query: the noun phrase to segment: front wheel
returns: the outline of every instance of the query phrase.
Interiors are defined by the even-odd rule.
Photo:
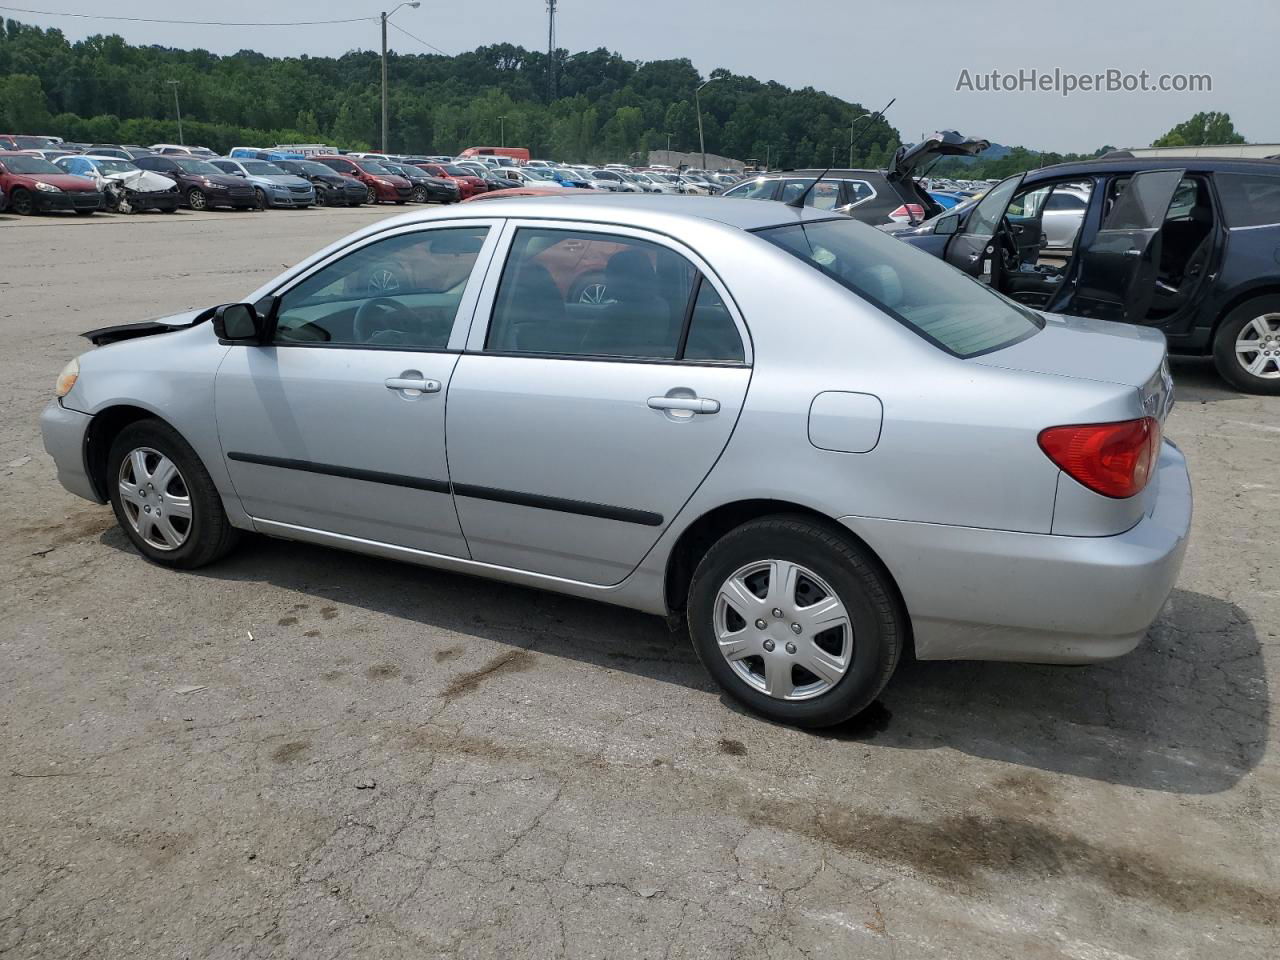
[[[412,193],[411,200],[416,203],[427,203],[429,198],[425,187],[416,187]]]
[[[367,189],[366,198],[366,202],[370,204],[376,204],[378,201],[377,193],[374,187],[370,186]]]
[[[30,215],[34,212],[34,200],[30,192],[22,188],[17,188],[13,192],[10,198],[10,207],[14,213],[25,216]]]
[[[1220,375],[1231,384],[1244,392],[1268,395],[1280,395],[1280,296],[1267,296],[1248,301],[1233,310],[1223,320],[1214,336],[1213,353],[1216,367]]]
[[[207,195],[200,188],[191,188],[187,194],[187,203],[190,208],[195,211],[204,211],[209,207]]]
[[[188,569],[203,566],[223,556],[234,544],[238,532],[230,525],[214,483],[191,446],[170,426],[158,420],[146,419],[129,424],[112,443],[108,458],[108,479],[111,505],[121,528],[141,553],[152,562],[166,566]]]
[[[728,533],[709,550],[697,567],[689,591],[687,611],[691,638],[699,659],[728,696],[771,721],[814,728],[839,724],[865,709],[885,686],[898,662],[905,632],[904,619],[887,578],[864,550],[837,531],[803,517],[780,515],[749,522]]]
[[[255,194],[258,210],[265,210],[270,206],[269,201],[265,191],[261,188],[255,188]]]

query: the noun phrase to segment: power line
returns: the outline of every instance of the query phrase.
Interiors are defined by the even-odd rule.
[[[393,22],[387,21],[390,26],[426,47],[445,56],[452,56],[445,51],[421,39]]]
[[[342,19],[280,22],[240,22],[206,21],[114,16],[110,15],[59,12],[0,5],[0,10],[45,16],[93,19],[122,22],[151,23],[177,25],[227,26],[246,27],[271,27],[345,24],[377,20],[376,16]]]

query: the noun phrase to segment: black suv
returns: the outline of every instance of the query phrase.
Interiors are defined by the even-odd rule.
[[[256,209],[257,201],[253,188],[242,178],[229,175],[204,160],[187,155],[151,156],[136,157],[133,162],[140,168],[158,173],[173,179],[181,192],[186,206],[197,211],[219,207],[231,207],[241,210]]]
[[[897,222],[918,223],[943,211],[916,179],[915,172],[944,156],[973,156],[990,147],[988,141],[969,138],[954,131],[942,131],[914,145],[900,147],[886,170],[869,169],[791,170],[759,175],[728,188],[722,195],[729,198],[773,200],[791,203],[821,176],[805,198],[804,206],[834,211],[875,226]]]
[[[367,198],[367,188],[360,182],[351,177],[345,176],[322,164],[311,160],[275,160],[271,162],[286,172],[309,180],[314,186],[317,206],[334,205],[358,206],[364,203]]]
[[[1127,322],[1162,329],[1173,353],[1213,356],[1218,371],[1229,383],[1246,392],[1280,395],[1280,161],[1192,158],[1139,158],[1123,155],[1047,167],[1000,182],[977,202],[942,214],[894,236],[936,255],[1014,299],[1045,311]],[[1084,203],[1055,203],[1055,197],[1074,197]]]

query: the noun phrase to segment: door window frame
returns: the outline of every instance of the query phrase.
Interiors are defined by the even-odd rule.
[[[473,321],[462,352],[469,354],[537,360],[564,360],[594,362],[617,362],[682,366],[741,367],[752,368],[754,360],[754,351],[749,329],[736,302],[712,267],[699,254],[667,234],[625,225],[585,221],[550,219],[512,219],[504,222],[473,311]],[[626,237],[661,246],[689,261],[701,275],[702,282],[710,282],[731,317],[743,346],[744,360],[681,359],[485,350],[485,342],[492,322],[499,284],[511,254],[516,233],[520,228],[561,231],[567,233],[592,233],[610,237]],[[692,307],[698,286],[695,282],[691,291],[685,319]]]
[[[446,345],[442,348],[406,347],[400,344],[358,344],[269,340],[265,346],[284,348],[372,350],[432,354],[459,354],[463,352],[481,290],[502,233],[502,220],[494,218],[458,218],[405,225],[397,228],[385,229],[360,238],[340,248],[321,253],[318,259],[282,280],[278,285],[254,296],[255,302],[269,296],[276,298],[270,319],[270,334],[274,338],[276,314],[280,306],[280,300],[298,285],[330,266],[376,243],[397,237],[446,229],[486,227],[488,231],[463,291]]]

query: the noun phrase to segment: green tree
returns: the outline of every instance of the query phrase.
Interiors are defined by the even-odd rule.
[[[39,77],[29,74],[13,74],[6,77],[0,75],[0,127],[8,131],[23,132],[38,132],[46,130],[51,119],[43,89]]]
[[[1152,147],[1167,147],[1236,144],[1245,143],[1245,138],[1236,131],[1228,114],[1224,112],[1198,112],[1189,119],[1176,125],[1164,135],[1153,142]]]

